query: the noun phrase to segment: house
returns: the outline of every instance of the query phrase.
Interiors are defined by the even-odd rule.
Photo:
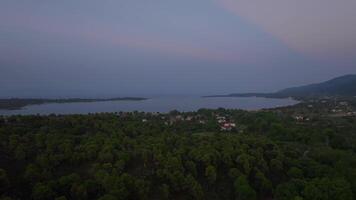
[[[187,116],[186,119],[186,121],[191,121],[195,118],[191,116]]]
[[[152,112],[152,114],[151,112],[152,116],[159,116],[160,114],[160,112]]]
[[[172,125],[177,122],[177,119],[174,117],[170,117],[169,121],[169,125]]]
[[[344,106],[348,106],[348,102],[339,102],[339,105]]]
[[[343,112],[343,110],[339,109],[332,109],[331,111],[334,113],[339,113]]]
[[[230,131],[234,129],[235,127],[236,129],[236,124],[234,123],[225,123],[221,125],[221,131]]]
[[[218,122],[220,124],[225,123],[227,121],[224,119],[219,119]]]
[[[300,115],[294,117],[296,121],[304,121],[304,117]]]
[[[184,117],[182,115],[178,115],[174,118],[179,121],[185,120],[184,119]]]
[[[297,122],[301,122],[310,121],[310,118],[300,115],[298,115],[294,117]]]
[[[203,120],[199,120],[199,123],[201,124],[205,124],[207,123]]]
[[[219,124],[225,123],[227,121],[226,118],[227,117],[216,115],[216,119]]]
[[[217,115],[216,118],[218,120],[226,120],[226,117]]]

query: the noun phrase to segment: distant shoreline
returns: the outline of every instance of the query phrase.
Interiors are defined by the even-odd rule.
[[[240,94],[234,94],[220,95],[216,95],[202,96],[202,98],[220,98],[227,97],[244,98],[254,97],[259,98],[265,98],[282,99],[287,99],[289,98],[300,101],[304,99],[302,97],[288,96],[279,95],[274,93],[242,93]]]
[[[97,102],[118,101],[141,101],[146,100],[149,98],[137,97],[122,97],[118,98],[96,98],[92,99],[88,98],[73,98],[57,99],[53,99],[31,98],[16,98],[0,99],[0,110],[19,110],[23,108],[24,107],[31,105],[37,105],[53,103],[76,103]]]
[[[242,93],[240,94],[233,94],[219,95],[215,95],[201,96],[204,98],[211,98],[228,97],[256,97],[273,98],[279,98],[277,97],[276,97],[271,94],[259,93]]]

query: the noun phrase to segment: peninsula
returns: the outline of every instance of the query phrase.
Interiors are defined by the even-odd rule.
[[[76,103],[91,102],[95,102],[116,101],[140,101],[147,100],[147,98],[137,97],[122,97],[118,98],[92,98],[94,99],[88,98],[73,98],[57,99],[29,98],[18,98],[0,99],[0,110],[16,110],[21,109],[26,106],[32,105],[36,105],[52,103]]]

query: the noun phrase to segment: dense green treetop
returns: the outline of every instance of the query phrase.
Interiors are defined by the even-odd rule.
[[[233,199],[239,200],[268,199],[286,200],[291,199],[303,199],[307,200],[322,199],[350,200],[356,197],[356,164],[355,117],[339,118],[316,118],[307,123],[298,123],[288,112],[266,111],[251,112],[225,109],[211,110],[202,109],[197,112],[160,114],[134,112],[130,113],[108,113],[85,115],[14,116],[8,117],[0,117],[0,196],[4,199],[34,199],[38,200],[61,199],[98,199],[102,200],[123,199]],[[221,132],[215,116],[223,116],[237,123],[237,129],[230,132]],[[193,117],[193,120],[169,121],[178,116],[182,118]]]

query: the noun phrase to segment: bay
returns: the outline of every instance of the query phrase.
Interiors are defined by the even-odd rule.
[[[139,101],[116,101],[80,103],[55,103],[27,106],[19,110],[0,110],[0,115],[30,115],[39,114],[43,115],[54,114],[86,114],[91,113],[114,112],[130,112],[134,111],[147,112],[158,112],[165,113],[173,110],[177,110],[182,112],[195,111],[202,108],[215,109],[219,108],[232,109],[255,110],[293,105],[299,102],[292,99],[274,99],[270,98],[248,97],[241,98],[233,97],[206,98],[198,97],[155,97],[147,100]]]

